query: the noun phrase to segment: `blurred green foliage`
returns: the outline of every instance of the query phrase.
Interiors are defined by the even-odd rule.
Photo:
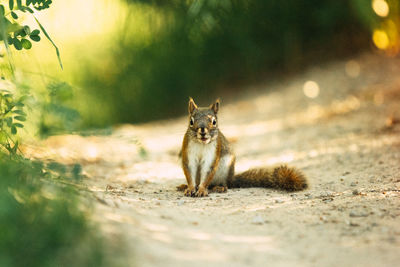
[[[368,45],[368,31],[361,24],[351,1],[341,0],[321,1],[317,0],[297,1],[272,0],[268,1],[226,0],[194,0],[190,1],[176,0],[167,1],[157,0],[150,1],[126,0],[129,4],[131,16],[127,17],[126,25],[113,42],[115,46],[109,51],[111,59],[97,65],[87,64],[81,74],[81,85],[95,100],[96,108],[89,112],[92,116],[85,123],[91,126],[100,126],[108,123],[131,122],[138,122],[169,117],[184,113],[188,95],[207,103],[212,98],[224,92],[225,95],[238,89],[240,83],[266,79],[266,73],[272,74],[282,71],[294,71],[303,69],[305,65],[321,60],[350,54]],[[137,13],[145,18],[144,26],[138,26],[134,23],[142,18]]]
[[[27,13],[34,14],[34,10],[39,11],[50,8],[53,0],[8,0],[6,4],[0,4],[0,40],[4,42],[6,48],[8,51],[8,46],[14,46],[15,50],[20,50],[24,49],[28,50],[32,48],[31,40],[38,43],[41,39],[40,35],[41,33],[39,29],[31,30],[30,25],[23,25],[19,22],[20,18],[19,14]],[[54,47],[61,67],[62,69],[62,64],[58,47],[57,47],[36,17],[34,17],[39,27],[45,36],[51,43]]]
[[[71,108],[74,97],[74,90],[72,86],[66,82],[54,81],[47,84],[45,92],[38,95],[38,101],[36,102],[36,106],[39,111],[38,118],[39,116],[38,125],[38,134],[42,137],[47,137],[51,135],[59,134],[76,130],[81,121],[80,118],[80,114],[75,109]]]
[[[35,92],[31,95],[32,88],[26,77],[17,77],[9,45],[13,45],[16,50],[29,49],[33,46],[29,39],[38,42],[41,31],[56,49],[59,62],[62,68],[58,49],[38,20],[34,18],[42,31],[36,29],[31,31],[29,25],[21,25],[18,21],[20,12],[34,13],[32,9],[41,10],[49,7],[51,0],[10,0],[4,5],[0,5],[0,38],[4,43],[7,54],[6,61],[1,63],[0,68],[2,75],[0,94],[0,266],[8,267],[21,266],[107,266],[111,261],[106,262],[104,242],[96,227],[89,222],[89,212],[88,199],[84,200],[76,189],[80,181],[82,168],[78,163],[69,168],[63,164],[52,162],[46,165],[41,162],[27,160],[19,153],[20,131],[27,128],[28,117],[31,123],[36,118],[41,136],[71,128],[79,115],[64,104],[72,98],[72,89],[67,83],[57,82],[48,83],[46,93]]]
[[[17,159],[12,159],[0,152],[0,266],[29,266],[33,267],[60,266],[104,266],[103,247],[103,242],[97,234],[94,225],[89,225],[87,217],[87,207],[83,207],[76,191],[70,186],[62,185],[53,179],[57,176],[52,175],[50,171],[46,171],[42,163],[29,161],[21,158]]]
[[[23,95],[19,97],[15,96],[14,93],[9,90],[4,89],[0,89],[0,148],[7,150],[10,155],[14,155],[17,153],[19,142],[17,138],[18,129],[25,127],[23,123],[25,123],[27,114],[24,111],[25,101],[28,96],[27,95]]]

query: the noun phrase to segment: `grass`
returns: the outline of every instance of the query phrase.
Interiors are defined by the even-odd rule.
[[[33,162],[22,158],[12,159],[7,155],[0,153],[0,266],[98,266],[105,266],[104,247],[104,241],[97,233],[96,227],[91,224],[88,218],[90,208],[81,204],[78,193],[73,187],[64,185],[56,181],[51,173],[46,170],[41,162]]]

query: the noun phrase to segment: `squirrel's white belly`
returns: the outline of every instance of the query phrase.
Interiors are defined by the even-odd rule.
[[[192,182],[197,185],[205,180],[213,165],[215,159],[216,151],[216,141],[213,141],[207,144],[203,144],[195,141],[189,141],[188,146],[188,165],[191,176],[194,181]],[[196,179],[197,174],[200,176]],[[199,173],[198,171],[199,168]]]
[[[228,174],[230,170],[234,156],[230,154],[226,154],[225,156],[221,157],[216,173],[213,180],[212,179],[211,185],[221,185],[226,186]]]

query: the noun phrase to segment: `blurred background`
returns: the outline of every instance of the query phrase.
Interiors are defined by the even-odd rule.
[[[59,48],[64,67],[62,72],[50,42],[42,41],[29,50],[15,55],[15,62],[26,83],[27,79],[34,91],[45,91],[46,87],[55,85],[71,89],[71,93],[63,99],[65,106],[79,112],[69,115],[67,124],[56,124],[54,118],[43,118],[41,122],[41,133],[57,132],[63,129],[100,127],[122,123],[135,123],[172,117],[185,114],[186,101],[190,95],[200,102],[208,102],[216,96],[223,96],[225,101],[244,93],[241,85],[280,79],[285,75],[296,73],[314,63],[343,58],[367,50],[374,50],[390,56],[396,55],[400,50],[399,27],[399,2],[395,0],[320,0],[297,1],[199,0],[188,1],[92,0],[81,1],[71,0],[67,1],[54,1],[49,9],[36,15]],[[27,16],[26,20],[29,24],[34,22],[32,17]]]
[[[186,114],[188,97],[193,97],[199,104],[210,103],[215,97],[222,97],[224,103],[249,95],[259,83],[284,81],[315,64],[346,59],[365,52],[380,54],[384,57],[396,57],[400,50],[400,4],[398,0],[314,0],[298,1],[276,0],[263,1],[239,0],[57,0],[0,0],[0,48],[0,266],[113,266],[125,247],[118,245],[118,251],[105,241],[91,219],[92,200],[107,205],[105,201],[98,198],[83,181],[85,164],[94,163],[92,168],[108,178],[117,176],[97,166],[98,149],[88,141],[75,135],[72,139],[60,139],[59,143],[68,148],[75,146],[80,153],[85,150],[91,159],[77,162],[56,161],[55,155],[63,155],[62,151],[31,148],[31,155],[21,153],[19,144],[22,139],[26,144],[23,152],[29,151],[29,144],[37,142],[36,136],[43,137],[70,132],[85,135],[111,134],[110,126],[126,123],[139,123],[170,118]],[[109,170],[120,170],[125,179],[125,166],[135,167],[131,160],[141,159],[146,169],[154,168],[151,162],[146,162],[147,152],[136,132],[124,138],[131,145],[113,146],[99,138],[104,154],[116,161],[115,165],[107,165]],[[304,83],[302,94],[311,99],[319,95],[318,83],[310,80]],[[360,72],[360,64],[350,59],[345,67],[348,77],[357,77]],[[332,105],[341,110],[360,106],[354,95],[343,105]],[[171,140],[155,136],[152,149]],[[165,175],[167,169],[177,169],[175,162],[157,169]],[[138,147],[138,158],[127,156]],[[378,95],[375,102],[383,104],[383,95]],[[265,121],[260,122],[258,129],[265,128]],[[176,159],[176,154],[160,153]],[[247,131],[255,132],[258,127],[249,127]],[[155,131],[152,125],[144,135]],[[137,169],[133,169],[134,175],[142,175]],[[258,107],[266,102],[260,101]]]

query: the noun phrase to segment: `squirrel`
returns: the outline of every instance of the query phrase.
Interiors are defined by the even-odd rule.
[[[189,120],[188,128],[184,136],[181,153],[182,167],[187,183],[177,187],[178,191],[184,191],[184,196],[201,197],[208,196],[208,190],[221,193],[226,192],[228,188],[239,188],[254,187],[275,188],[288,191],[297,191],[305,189],[308,187],[307,181],[304,175],[297,169],[288,167],[284,165],[273,168],[259,168],[251,169],[239,174],[234,175],[235,161],[235,155],[230,144],[218,127],[218,119],[217,117],[220,106],[220,100],[218,99],[208,107],[198,107],[191,97],[188,104]]]

